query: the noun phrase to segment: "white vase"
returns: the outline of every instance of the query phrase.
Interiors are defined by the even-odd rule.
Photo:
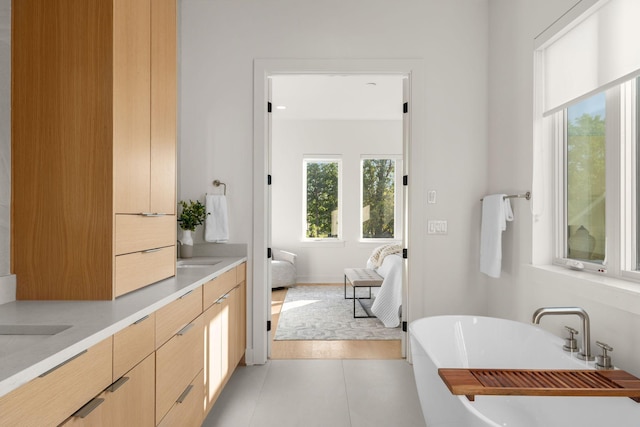
[[[193,241],[192,232],[189,230],[182,230],[181,239],[179,240],[181,244],[180,249],[180,258],[191,258],[193,250]]]

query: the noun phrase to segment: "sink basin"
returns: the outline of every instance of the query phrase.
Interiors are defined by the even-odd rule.
[[[181,259],[177,261],[176,266],[179,268],[195,268],[210,267],[221,262],[222,261],[217,261],[210,258],[204,258],[198,259],[197,257],[193,259]]]
[[[71,325],[26,325],[0,324],[0,358],[21,350],[59,333],[71,327]]]

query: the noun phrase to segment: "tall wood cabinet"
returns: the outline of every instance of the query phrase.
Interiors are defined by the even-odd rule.
[[[176,211],[176,0],[13,0],[12,6],[12,270],[17,276],[17,299],[110,299],[175,274]]]

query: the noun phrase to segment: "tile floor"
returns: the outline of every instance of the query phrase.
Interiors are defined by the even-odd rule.
[[[404,360],[271,360],[266,365],[238,367],[202,427],[405,427],[425,427],[414,380],[412,367]]]

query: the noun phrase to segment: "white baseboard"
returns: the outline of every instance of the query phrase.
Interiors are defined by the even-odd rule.
[[[4,304],[10,302],[16,301],[16,275],[9,275],[7,276],[0,276],[0,304]]]

